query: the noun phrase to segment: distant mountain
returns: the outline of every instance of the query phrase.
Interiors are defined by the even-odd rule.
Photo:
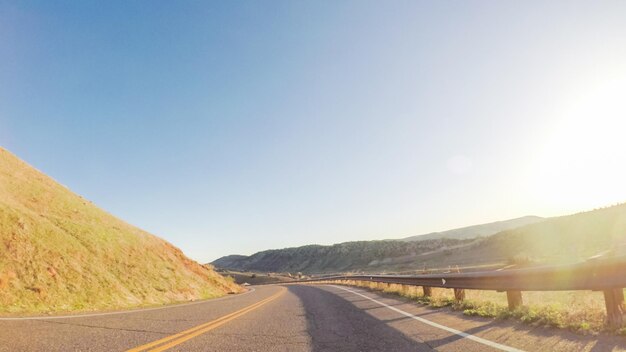
[[[220,296],[241,289],[211,269],[188,258],[177,248],[163,240],[117,219],[30,166],[0,147],[0,257],[0,313],[26,313],[77,310],[112,309],[133,306],[164,303]]]
[[[402,241],[418,241],[430,239],[444,238],[459,239],[464,239],[490,236],[502,231],[512,229],[534,223],[540,222],[545,220],[545,218],[534,216],[527,216],[513,219],[466,227],[440,232],[435,232],[427,234],[411,236],[406,238],[400,239]]]
[[[422,255],[469,244],[474,240],[439,239],[422,241],[404,242],[391,240],[346,242],[330,246],[314,245],[258,252],[250,256],[228,256],[220,258],[211,263],[219,268],[235,270],[245,270],[267,272],[290,272],[317,273],[362,270],[375,270],[382,266],[396,265],[404,263],[413,263]]]
[[[418,235],[416,240],[396,240],[349,242],[328,246],[315,245],[258,252],[250,256],[223,257],[213,262],[215,266],[227,269],[267,272],[300,272],[305,273],[358,272],[376,273],[385,272],[415,272],[424,269],[460,267],[464,270],[484,270],[485,266],[532,262],[559,263],[585,260],[591,256],[620,248],[620,253],[626,251],[626,203],[582,213],[545,219],[534,217],[526,217],[503,222],[476,226],[433,234],[432,238]],[[516,227],[489,236],[472,239],[447,238],[446,233],[473,237],[480,233],[484,234],[498,226]],[[468,229],[484,227],[478,231]]]
[[[220,263],[219,267],[222,268],[232,268],[236,267],[238,262],[248,257],[249,256],[241,255],[230,255],[219,258]]]
[[[504,229],[509,229],[545,220],[535,216],[527,216],[520,218],[473,226],[441,232],[409,237],[401,240],[364,241],[340,243],[330,246],[312,245],[300,247],[263,251],[250,256],[230,255],[218,259],[211,263],[220,268],[238,270],[281,272],[293,272],[313,273],[362,270],[371,271],[404,268],[416,268],[427,258],[449,252],[453,249],[469,245],[475,242],[474,238],[492,235]]]
[[[466,253],[459,251],[459,256],[470,254],[475,258],[483,257],[502,260],[518,258],[554,262],[569,262],[585,260],[594,255],[612,252],[622,255],[626,244],[626,203],[616,205],[570,215],[550,218],[541,222],[502,232],[488,238],[477,247],[464,249]]]

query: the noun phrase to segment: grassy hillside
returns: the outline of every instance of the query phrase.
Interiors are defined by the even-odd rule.
[[[507,220],[471,226],[445,231],[413,236],[401,239],[403,241],[417,241],[429,239],[445,238],[460,239],[466,239],[480,237],[485,237],[493,235],[502,231],[509,230],[530,224],[541,222],[546,219],[536,216],[526,216],[523,217]]]
[[[481,266],[494,263],[523,265],[530,264],[570,263],[586,260],[590,257],[618,248],[621,254],[625,254],[623,245],[626,241],[626,203],[605,208],[566,216],[550,218],[538,223],[528,225],[511,230],[503,231],[490,237],[479,240],[465,247],[446,251],[444,256],[439,255],[422,257],[421,262],[411,266],[394,267],[395,270],[408,270],[420,267],[438,268],[452,266],[464,267],[469,266]]]
[[[206,267],[189,259],[178,249],[167,242],[115,218],[28,165],[0,147],[0,283],[0,313],[24,313],[78,310],[109,309],[166,303],[221,296],[229,292],[241,290],[238,286]]]
[[[220,268],[266,272],[284,272],[321,273],[351,271],[377,271],[384,267],[404,265],[414,265],[419,262],[421,257],[438,254],[442,256],[442,251],[448,251],[452,248],[469,245],[474,240],[437,239],[433,240],[406,242],[389,240],[383,241],[362,241],[341,243],[330,246],[314,245],[258,252],[250,256],[226,256],[211,263]]]
[[[526,258],[537,261],[546,262],[571,262],[583,260],[606,251],[617,249],[626,242],[626,203],[613,206],[566,216],[551,218],[543,222],[500,233],[491,237],[478,247],[466,249],[480,256],[484,253],[495,253],[501,258]]]
[[[433,269],[443,269],[458,266],[465,270],[488,270],[512,263],[563,263],[580,261],[613,248],[626,242],[626,203],[615,206],[577,214],[547,219],[510,230],[503,231],[489,237],[472,240],[438,239],[405,242],[399,241],[368,241],[343,243],[331,246],[309,246],[265,251],[249,256],[231,256],[218,259],[212,264],[224,268],[253,271],[318,273],[363,271],[368,273],[399,272],[408,274],[420,271],[424,268]]]

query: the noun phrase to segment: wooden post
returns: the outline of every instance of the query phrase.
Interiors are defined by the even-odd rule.
[[[454,291],[455,300],[458,302],[463,301],[465,298],[465,290],[463,289],[459,289],[455,288]],[[456,273],[460,273],[461,271],[457,264],[455,269]]]
[[[423,295],[426,297],[431,297],[432,295],[432,289],[431,287],[423,286]]]
[[[522,306],[523,302],[522,295],[521,291],[507,291],[506,293],[507,295],[508,307],[511,311],[516,309],[521,306]]]
[[[464,300],[465,298],[465,290],[463,289],[456,289],[455,287],[454,292],[455,300],[459,302]]]
[[[623,327],[623,315],[625,311],[624,302],[624,295],[622,287],[617,289],[611,289],[603,291],[605,300],[605,304],[607,312],[607,325],[612,329],[617,329]]]

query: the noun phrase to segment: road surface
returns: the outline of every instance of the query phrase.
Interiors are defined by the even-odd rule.
[[[420,306],[405,299],[353,287],[326,285],[279,285],[273,286],[259,286],[247,293],[218,299],[153,309],[68,317],[0,320],[0,351],[289,351],[463,351],[619,351],[626,350],[626,338],[610,336],[582,336],[560,330],[528,327],[518,323],[470,317],[444,309],[433,309]]]

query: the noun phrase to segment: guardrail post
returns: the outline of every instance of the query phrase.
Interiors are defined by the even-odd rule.
[[[427,286],[423,286],[423,295],[426,297],[431,297],[432,295],[432,288]]]
[[[506,291],[509,311],[510,310],[514,310],[523,305],[523,301],[522,295],[521,291]]]
[[[465,290],[463,289],[454,289],[454,294],[456,302],[457,301],[463,301],[465,298]]]
[[[603,291],[605,300],[605,304],[607,312],[607,325],[611,328],[621,328],[623,325],[623,315],[625,311],[624,302],[624,297],[623,288],[617,289],[611,289]]]
[[[465,298],[465,290],[463,289],[459,289],[455,288],[454,291],[455,300],[458,302],[463,301]],[[461,272],[457,264],[455,271],[457,272],[455,273],[459,273]]]

